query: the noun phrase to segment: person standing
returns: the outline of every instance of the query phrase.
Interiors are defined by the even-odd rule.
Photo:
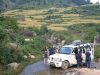
[[[91,66],[91,54],[88,50],[85,55],[86,55],[86,61],[85,59],[86,63],[86,67],[90,68]]]
[[[44,64],[47,64],[47,61],[49,57],[49,53],[48,48],[45,48],[44,55],[43,54],[44,60]]]
[[[50,48],[49,49],[49,55],[51,55],[55,54],[55,49],[56,48],[52,47]]]
[[[77,64],[77,68],[80,68],[78,67],[82,66],[82,53],[83,52],[79,51],[78,52],[76,55]]]

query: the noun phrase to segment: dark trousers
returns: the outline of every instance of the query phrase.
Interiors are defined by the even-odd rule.
[[[77,61],[77,68],[84,66],[83,65],[82,61]]]
[[[90,68],[91,66],[91,61],[86,61],[86,67]]]

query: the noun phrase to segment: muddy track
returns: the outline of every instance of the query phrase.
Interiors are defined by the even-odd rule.
[[[47,65],[44,64],[43,61],[38,61],[37,63],[31,64],[25,67],[25,68],[21,73],[20,75],[80,75],[80,72],[76,69],[74,68],[76,67],[72,67],[66,70],[62,70],[61,68],[51,68]],[[100,69],[100,63],[93,63],[93,68],[97,67],[95,68]]]

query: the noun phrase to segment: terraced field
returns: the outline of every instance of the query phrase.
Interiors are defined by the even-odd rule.
[[[64,13],[65,9],[66,11],[68,10],[72,10],[72,7],[68,7],[70,8],[55,8],[41,9],[25,10],[13,10],[5,12],[4,15],[9,16],[15,17],[20,26],[29,27],[38,27],[38,28],[43,25],[47,25],[48,28],[54,30],[58,31],[63,30],[67,30],[66,27],[66,26],[76,24],[76,25],[80,23],[93,23],[100,24],[100,15],[98,16],[95,15],[91,16],[85,16],[81,14],[78,14],[74,13],[76,14],[71,13],[73,14]]]

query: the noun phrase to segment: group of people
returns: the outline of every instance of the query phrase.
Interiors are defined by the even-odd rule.
[[[45,47],[43,55],[44,59],[44,62],[46,65],[48,57],[51,55],[56,53],[56,51],[55,47],[48,47],[50,48],[46,47]]]
[[[56,53],[56,48],[55,47],[51,47],[47,48],[49,47],[45,47],[43,55],[44,59],[44,63],[46,64],[49,56]],[[77,49],[73,52],[75,52],[77,63],[77,67],[82,67],[83,65],[83,61],[82,52],[81,48],[80,50]],[[85,66],[89,68],[91,67],[91,56],[90,49],[87,48],[86,53],[85,50],[83,50],[86,58],[85,59]]]
[[[85,61],[85,66],[88,68],[92,67],[91,66],[91,55],[90,50],[87,50],[85,54],[85,58],[86,56]],[[83,59],[82,54],[82,50],[81,50],[77,52],[76,57],[77,63],[77,67],[81,67],[80,66],[82,67],[83,65],[83,61],[82,63]]]

